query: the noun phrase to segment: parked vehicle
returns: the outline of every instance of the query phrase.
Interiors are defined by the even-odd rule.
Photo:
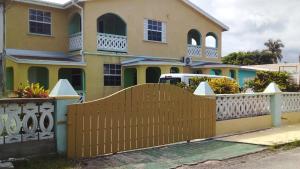
[[[163,83],[174,84],[180,83],[182,82],[188,85],[190,84],[190,79],[193,78],[197,77],[202,78],[200,77],[214,78],[225,78],[232,79],[232,78],[225,76],[210,75],[204,74],[163,74],[160,76],[159,83]]]

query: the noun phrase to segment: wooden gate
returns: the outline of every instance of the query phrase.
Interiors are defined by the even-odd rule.
[[[80,104],[72,105],[68,107],[68,158],[85,158],[137,149],[157,146],[196,139],[207,138],[215,136],[216,116],[216,103],[214,98],[196,96],[185,90],[174,86],[162,84],[144,84],[123,90],[117,93],[105,98],[91,102]]]

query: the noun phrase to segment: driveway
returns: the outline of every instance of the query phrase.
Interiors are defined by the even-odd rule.
[[[243,155],[260,151],[264,150],[267,147],[256,145],[218,141],[210,140],[212,141],[204,141],[171,145],[159,148],[141,150],[130,152],[109,156],[101,157],[84,161],[82,162],[85,164],[83,168],[88,169],[99,169],[97,168],[106,169],[112,168],[117,169],[165,169],[174,168],[185,165],[191,165],[210,160],[222,160]]]

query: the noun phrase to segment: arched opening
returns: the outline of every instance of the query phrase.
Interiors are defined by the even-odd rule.
[[[193,29],[189,31],[188,34],[188,44],[194,46],[201,46],[201,33],[197,30]]]
[[[206,36],[206,47],[213,48],[218,48],[218,39],[215,33],[210,32],[210,34],[209,32]]]
[[[116,35],[126,36],[126,24],[123,19],[118,16],[118,15],[110,13],[100,16],[97,20],[97,29],[98,33],[102,33]]]
[[[109,13],[101,16],[97,19],[97,33],[98,31],[97,38],[97,50],[101,51],[114,52],[118,52],[125,53],[129,50],[127,50],[128,45],[127,40],[127,28],[126,24],[123,19],[119,17],[120,16],[113,14]]]
[[[159,79],[161,75],[161,69],[158,67],[148,67],[146,70],[146,83],[158,83],[159,81]]]
[[[30,67],[28,70],[28,80],[30,84],[34,83],[38,83],[46,89],[49,89],[49,72],[47,68],[43,67]]]
[[[124,87],[126,88],[137,85],[137,69],[135,68],[126,68],[124,71]]]
[[[171,67],[170,69],[170,73],[180,73],[180,71],[178,67]]]
[[[81,23],[82,25],[81,19],[81,15],[77,13],[75,13],[72,17],[69,24],[69,35],[74,35],[72,34],[80,33],[82,31],[81,28]]]

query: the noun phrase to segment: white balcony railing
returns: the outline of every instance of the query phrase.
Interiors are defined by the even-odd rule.
[[[206,50],[206,56],[211,58],[215,58],[218,57],[218,49],[216,48],[207,47]]]
[[[117,35],[112,34],[98,33],[97,38],[97,49],[100,50],[105,51],[122,52],[127,52],[128,48],[127,36],[123,36]]]
[[[82,48],[82,39],[81,32],[77,33],[70,35],[69,40],[69,51],[74,51],[81,50]]]
[[[202,53],[201,50],[201,46],[199,45],[200,46],[192,45],[189,44],[188,47],[188,56],[193,57],[193,56],[200,57]]]

